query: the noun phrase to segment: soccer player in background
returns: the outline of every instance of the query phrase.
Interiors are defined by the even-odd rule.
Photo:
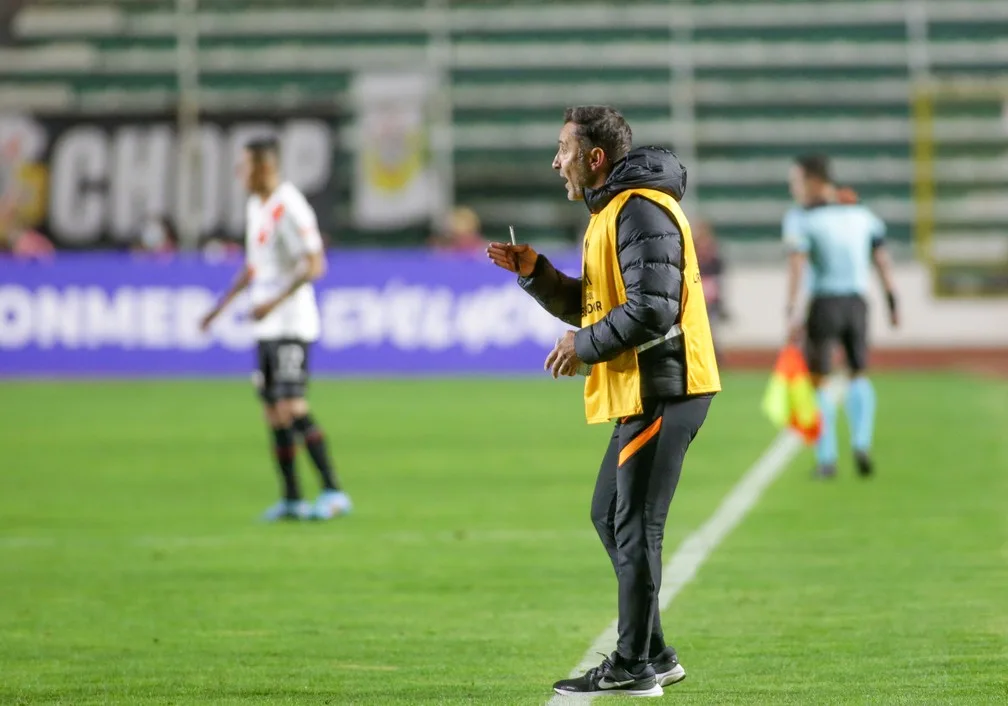
[[[828,159],[820,155],[805,155],[797,158],[790,171],[789,182],[791,194],[797,205],[788,212],[783,221],[783,239],[789,254],[786,314],[790,340],[798,342],[804,329],[806,358],[813,378],[822,415],[823,429],[816,446],[817,474],[821,477],[835,477],[837,461],[836,405],[824,391],[823,380],[830,371],[834,344],[841,343],[852,376],[845,401],[854,458],[859,474],[865,478],[873,473],[871,450],[876,408],[875,391],[867,375],[867,292],[873,263],[885,289],[891,326],[898,326],[898,311],[890,258],[885,247],[885,225],[874,213],[859,203],[853,193],[839,193],[831,178]],[[802,283],[806,276],[810,276],[811,298],[806,316],[802,318],[795,312]]]
[[[326,519],[351,511],[351,501],[341,488],[331,461],[324,436],[311,414],[305,396],[308,377],[308,355],[311,344],[320,336],[320,318],[312,283],[324,275],[326,262],[315,213],[301,192],[289,182],[280,182],[278,143],[273,138],[250,142],[244,150],[241,170],[249,196],[246,211],[246,264],[230,289],[201,322],[205,331],[224,308],[244,289],[250,288],[254,334],[258,344],[258,370],[255,377],[273,439],[274,452],[283,487],[283,498],[264,513],[265,521],[285,519]],[[302,500],[295,468],[296,441],[300,436],[319,474],[323,491],[311,506]]]
[[[662,543],[667,516],[688,447],[700,429],[720,382],[690,226],[678,203],[686,187],[686,171],[673,153],[660,148],[631,148],[631,129],[621,114],[612,108],[591,106],[567,109],[553,167],[565,181],[569,201],[584,201],[592,216],[584,237],[582,277],[569,278],[526,244],[491,243],[487,253],[496,265],[519,275],[519,284],[553,315],[578,328],[563,335],[545,361],[554,377],[588,372],[583,392],[588,423],[615,423],[600,469],[592,501],[591,516],[618,579],[618,638],[615,652],[581,676],[556,682],[553,690],[560,695],[618,694],[659,697],[663,687],[686,677],[674,648],[666,644],[658,604],[662,573]]]

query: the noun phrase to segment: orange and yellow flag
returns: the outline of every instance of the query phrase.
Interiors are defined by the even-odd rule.
[[[800,349],[794,345],[787,345],[780,352],[762,401],[762,410],[776,427],[781,428],[788,426],[798,432],[809,445],[818,439],[821,428],[821,418],[811,377]]]

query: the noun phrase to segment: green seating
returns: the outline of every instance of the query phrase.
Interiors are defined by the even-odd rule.
[[[584,210],[567,204],[550,165],[562,108],[573,103],[609,102],[624,109],[640,142],[665,143],[681,153],[690,172],[690,207],[709,218],[723,238],[776,241],[781,217],[788,204],[786,173],[790,159],[800,151],[824,151],[836,158],[839,181],[850,184],[889,221],[892,238],[909,242],[913,229],[910,89],[916,48],[907,37],[907,6],[899,0],[865,0],[855,3],[780,0],[736,3],[696,0],[691,3],[624,2],[617,7],[494,0],[451,0],[447,30],[455,153],[455,201],[475,207],[489,233],[501,234],[511,222],[528,234],[576,238],[585,218]],[[258,95],[265,106],[278,95],[345,100],[355,71],[376,64],[403,71],[423,67],[431,57],[425,0],[352,0],[334,10],[332,1],[299,0],[279,6],[270,0],[246,0],[238,11],[234,0],[200,0],[200,78],[202,91],[217,104]],[[68,0],[37,0],[18,25],[25,43],[2,71],[8,101],[22,88],[95,105],[111,94],[122,104],[158,100],[176,93],[174,0],[110,0],[85,6]],[[1008,14],[995,3],[965,0],[954,3],[928,3],[928,67],[936,75],[1005,73]],[[348,185],[353,144],[345,144],[333,158]],[[372,238],[347,222],[341,233],[345,241]],[[954,122],[971,116],[944,112],[937,119]],[[407,240],[421,237],[423,225],[402,236]]]

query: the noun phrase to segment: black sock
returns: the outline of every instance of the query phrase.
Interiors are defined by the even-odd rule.
[[[340,487],[328,453],[326,442],[323,434],[309,414],[294,420],[293,427],[301,434],[305,447],[318,471],[324,491],[340,491]]]
[[[296,448],[293,431],[289,428],[273,428],[274,440],[274,450],[278,467],[282,478],[284,490],[284,498],[288,500],[300,500],[300,494],[294,464]]]
[[[666,645],[662,636],[652,635],[649,646],[649,659],[654,659],[661,655],[662,652],[666,649]]]

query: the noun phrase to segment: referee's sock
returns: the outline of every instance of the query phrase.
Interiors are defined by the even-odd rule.
[[[331,462],[324,435],[309,413],[304,416],[294,419],[293,425],[295,430],[301,434],[305,447],[318,471],[325,491],[337,491],[341,489]]]
[[[817,464],[821,468],[836,465],[837,459],[836,412],[837,414],[836,404],[823,386],[815,391],[822,417],[822,429],[815,448]]]
[[[852,445],[855,451],[867,453],[871,447],[875,420],[876,398],[874,388],[870,380],[864,376],[857,376],[851,382],[847,391],[846,410],[850,428]]]
[[[300,492],[295,471],[295,459],[296,449],[293,431],[288,427],[273,428],[274,444],[274,450],[277,463],[281,476],[284,488],[284,499],[289,500],[300,500]]]

